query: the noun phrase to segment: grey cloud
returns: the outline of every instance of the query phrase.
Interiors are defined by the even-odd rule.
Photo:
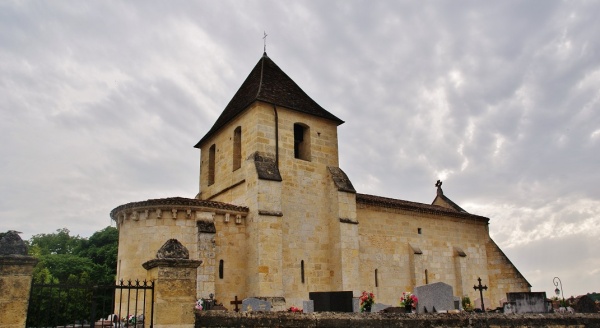
[[[143,4],[87,2],[67,3],[33,3],[0,4],[0,127],[9,142],[0,143],[0,215],[9,219],[0,223],[0,230],[15,229],[31,234],[52,231],[63,226],[86,235],[108,224],[108,211],[122,203],[158,197],[193,196],[197,191],[198,151],[192,147],[213,123],[263,52],[263,31],[267,31],[267,51],[270,57],[321,105],[346,121],[339,129],[340,164],[360,192],[429,203],[435,196],[434,181],[445,174],[444,193],[469,211],[491,217],[491,234],[538,290],[545,289],[551,257],[538,255],[559,241],[567,249],[586,249],[569,260],[571,266],[585,268],[585,262],[598,263],[587,234],[579,241],[577,228],[600,216],[598,201],[600,138],[590,139],[599,128],[600,43],[595,34],[600,27],[593,13],[599,11],[596,3],[566,2],[436,2],[415,4],[395,1],[303,1],[290,3],[275,1],[202,1],[190,3],[147,2]],[[582,292],[598,287],[589,284],[577,287]],[[522,241],[515,240],[514,227],[518,227]],[[562,239],[551,234],[571,232]],[[534,239],[535,233],[546,234],[544,239]]]

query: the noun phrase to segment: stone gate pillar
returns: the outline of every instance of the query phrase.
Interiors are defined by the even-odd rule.
[[[25,328],[31,287],[33,269],[39,260],[27,255],[27,247],[16,231],[9,231],[5,233],[0,233],[0,328]]]
[[[154,281],[155,295],[153,320],[155,328],[166,327],[193,328],[195,323],[194,309],[196,298],[197,276],[197,269],[203,261],[197,260],[190,260],[188,251],[180,242],[175,239],[170,239],[161,247],[157,253],[156,258],[143,263],[143,267],[147,270],[147,279]]]

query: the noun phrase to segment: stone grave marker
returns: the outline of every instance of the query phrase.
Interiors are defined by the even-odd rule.
[[[389,305],[381,303],[375,303],[372,305],[371,312],[374,313],[379,312],[384,310],[392,306],[390,305]]]
[[[514,313],[547,313],[546,298],[546,292],[514,292],[512,293],[507,293],[507,298],[508,302],[514,303]]]
[[[417,313],[422,313],[429,312],[427,313],[454,310],[454,299],[452,286],[449,285],[442,282],[439,282],[416,287],[413,294],[418,298],[417,307]]]
[[[573,308],[579,313],[597,313],[598,311],[594,300],[588,295],[583,295],[576,297],[574,301],[573,302]]]
[[[503,313],[507,314],[511,314],[515,313],[515,303],[513,302],[504,302],[503,305]]]
[[[303,301],[303,313],[313,313],[314,311],[314,301],[310,300],[306,301]]]
[[[478,309],[481,310],[481,298],[476,298],[474,302],[474,309]],[[484,297],[484,306],[487,308],[489,308],[490,304],[491,304],[489,299]]]
[[[503,307],[504,305],[504,303],[508,302],[507,298],[503,298],[499,300],[499,307]]]
[[[461,297],[455,296],[454,299],[454,309],[457,310],[462,311],[462,301]]]
[[[358,298],[353,298],[352,300],[353,312],[355,313],[359,313],[360,311],[360,299]]]
[[[314,312],[323,312],[327,311],[332,312],[353,312],[353,291],[337,291],[335,292],[309,292],[309,299],[314,301]]]
[[[271,303],[267,301],[265,301],[255,298],[247,298],[242,301],[242,311],[249,312],[254,312],[259,311],[266,312],[271,311]]]

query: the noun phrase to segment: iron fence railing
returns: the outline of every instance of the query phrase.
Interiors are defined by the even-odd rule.
[[[121,281],[115,284],[104,285],[56,284],[32,284],[26,326],[31,327],[144,327],[153,327],[154,295],[154,281]]]

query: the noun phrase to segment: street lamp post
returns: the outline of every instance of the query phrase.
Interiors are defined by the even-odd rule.
[[[554,277],[553,282],[556,287],[555,292],[557,297],[561,295],[562,293],[562,304],[560,305],[566,305],[564,297],[564,293],[561,280],[557,277]],[[560,282],[560,289],[558,288],[559,284]]]

